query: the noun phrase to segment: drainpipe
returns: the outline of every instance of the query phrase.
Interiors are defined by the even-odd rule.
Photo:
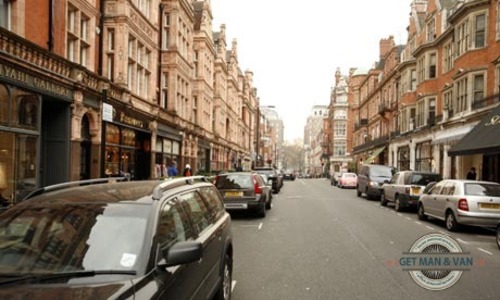
[[[163,23],[164,4],[160,2],[159,7],[159,19],[160,29],[158,41],[159,49],[158,53],[159,55],[158,60],[157,81],[158,90],[157,95],[157,104],[160,105],[161,103],[161,61],[163,45],[162,46],[163,40],[163,34],[162,36],[163,30]],[[168,107],[167,103],[165,103],[165,106]]]
[[[98,44],[99,48],[98,63],[98,74],[103,77],[103,58],[104,50],[103,52],[104,34],[104,14],[105,16],[104,4],[105,0],[100,0],[99,8],[100,12],[99,27],[99,39]]]
[[[48,43],[47,41],[48,50],[49,52],[53,52],[54,45],[53,28],[53,9],[54,5],[53,4],[53,0],[49,0],[49,22],[48,27],[49,25],[48,32]]]

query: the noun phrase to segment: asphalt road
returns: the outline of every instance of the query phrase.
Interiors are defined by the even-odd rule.
[[[396,213],[392,207],[381,207],[378,202],[356,197],[355,190],[344,190],[334,187],[325,179],[298,179],[294,181],[287,181],[279,194],[275,195],[273,207],[263,219],[245,214],[231,213],[233,220],[234,250],[233,300],[298,299],[455,299],[500,299],[500,251],[496,245],[494,232],[482,229],[466,229],[458,233],[449,233],[440,221],[419,221],[415,212]],[[464,252],[470,253],[474,263],[470,270],[464,271],[458,282],[449,288],[441,291],[431,291],[420,287],[398,263],[403,254],[423,235],[435,232],[442,232],[450,235],[458,241]]]

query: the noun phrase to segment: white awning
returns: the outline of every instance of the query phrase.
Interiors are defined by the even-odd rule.
[[[450,142],[459,140],[465,136],[474,126],[469,124],[469,125],[443,130],[436,132],[433,141],[430,143],[433,145],[440,144],[444,144]]]

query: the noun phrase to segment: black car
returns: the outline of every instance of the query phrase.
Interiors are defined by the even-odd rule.
[[[285,180],[290,180],[292,181],[296,179],[296,176],[294,172],[292,171],[286,171],[285,173],[284,171],[283,178]]]
[[[367,199],[380,199],[383,190],[382,187],[385,182],[390,180],[397,171],[397,169],[391,166],[372,164],[366,164],[362,165],[357,175],[358,177],[357,187],[356,188],[358,197],[361,197],[363,193],[366,194]]]
[[[272,205],[272,188],[268,184],[261,176],[262,174],[251,172],[238,172],[234,173],[228,173],[220,174],[215,177],[214,184],[217,188],[223,197],[224,205],[227,210],[245,210],[257,212],[260,217],[265,217],[266,213],[266,209],[271,209]]]
[[[281,189],[283,185],[283,175],[276,170],[275,168],[271,167],[257,167],[252,170],[257,173],[266,175],[270,181],[271,180],[272,180],[272,184],[273,192],[278,193]]]
[[[10,208],[1,215],[0,224],[0,299],[207,299],[230,299],[231,291],[233,250],[231,228],[231,218],[224,208],[221,196],[213,184],[203,181],[200,176],[162,181],[139,181],[119,182],[114,179],[81,181],[47,187],[35,192],[24,201]]]

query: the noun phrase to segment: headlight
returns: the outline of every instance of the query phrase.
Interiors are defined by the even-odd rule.
[[[378,187],[379,185],[379,183],[374,181],[370,181],[370,186],[374,187]]]

